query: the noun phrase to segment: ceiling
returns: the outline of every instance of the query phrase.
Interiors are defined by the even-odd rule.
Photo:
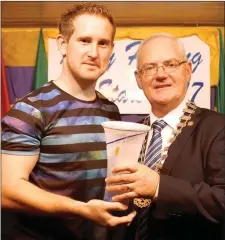
[[[204,26],[206,25],[211,26],[224,26],[224,2],[145,2],[136,2],[102,2],[112,13],[116,22],[117,26],[131,26],[144,25],[157,26],[161,25],[166,26],[197,26],[195,25]],[[55,2],[51,1],[33,2],[28,1],[20,2],[14,2],[1,2],[2,16],[2,27],[56,27],[62,10],[79,2]]]

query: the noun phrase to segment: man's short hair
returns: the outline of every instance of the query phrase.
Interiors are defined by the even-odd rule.
[[[137,67],[138,69],[139,62],[139,58],[140,52],[142,48],[145,44],[149,42],[153,39],[158,38],[163,38],[161,37],[168,38],[175,41],[178,45],[180,48],[181,53],[183,57],[183,60],[187,60],[185,48],[183,44],[178,38],[173,35],[168,33],[162,33],[164,32],[160,33],[153,34],[142,42],[139,46],[137,52],[136,56],[137,58]]]
[[[114,39],[116,30],[116,25],[112,16],[108,9],[104,6],[99,4],[88,2],[90,3],[85,3],[73,5],[73,6],[67,9],[62,13],[58,28],[59,28],[59,33],[63,35],[66,39],[68,42],[74,31],[74,29],[73,22],[76,17],[84,14],[95,15],[100,16],[109,20],[109,21],[112,25],[113,29],[113,32],[112,39]]]

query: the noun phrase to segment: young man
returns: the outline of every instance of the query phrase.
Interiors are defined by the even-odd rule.
[[[59,50],[63,57],[63,63],[62,72],[59,78],[32,92],[18,101],[2,121],[2,208],[18,211],[18,223],[15,227],[13,239],[106,239],[106,229],[98,226],[113,226],[130,223],[133,217],[133,213],[127,216],[118,217],[112,216],[111,211],[119,211],[126,210],[126,206],[120,203],[112,203],[102,201],[104,193],[104,179],[106,175],[106,150],[104,133],[101,122],[112,120],[120,120],[118,108],[95,90],[96,81],[107,69],[108,61],[113,49],[115,32],[115,24],[111,15],[105,7],[95,4],[88,3],[75,6],[64,13],[61,18],[57,40]]]
[[[152,129],[149,134],[147,144],[144,144],[139,160],[142,164],[119,166],[115,166],[113,173],[120,173],[105,180],[114,186],[107,187],[107,191],[117,191],[122,193],[114,197],[115,202],[128,198],[133,199],[138,208],[137,218],[132,223],[127,235],[129,240],[135,239],[168,240],[222,240],[222,223],[224,218],[225,204],[225,117],[220,114],[210,110],[197,107],[194,103],[188,102],[186,95],[188,83],[191,77],[191,63],[187,62],[186,56],[183,45],[175,37],[165,34],[156,34],[145,40],[138,50],[136,78],[139,86],[144,92],[151,105],[150,115],[144,123],[151,124]],[[127,183],[118,185],[121,181]],[[125,170],[127,174],[121,174]]]

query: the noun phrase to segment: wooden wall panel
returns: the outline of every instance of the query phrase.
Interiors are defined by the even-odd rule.
[[[224,2],[100,2],[110,9],[118,26],[151,25],[167,25],[171,26],[184,25],[195,25],[224,26]],[[39,2],[31,2],[27,1],[23,2],[6,2],[1,2],[2,16],[2,27],[56,27],[62,10],[69,6],[78,3],[76,2],[52,2],[54,1],[46,2],[45,1]]]

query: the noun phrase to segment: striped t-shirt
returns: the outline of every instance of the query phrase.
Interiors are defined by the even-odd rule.
[[[17,155],[34,155],[39,154],[39,159],[30,176],[30,181],[41,188],[54,193],[64,195],[80,201],[86,202],[92,199],[102,199],[104,194],[104,179],[106,175],[107,162],[105,136],[101,123],[105,121],[114,120],[120,120],[120,115],[116,105],[97,92],[97,98],[93,101],[83,101],[75,98],[62,90],[52,82],[51,82],[32,92],[21,99],[13,106],[8,115],[3,118],[2,123],[2,153]],[[72,221],[68,221],[68,225],[79,239],[85,239],[82,235],[86,230],[84,220],[76,216]]]

